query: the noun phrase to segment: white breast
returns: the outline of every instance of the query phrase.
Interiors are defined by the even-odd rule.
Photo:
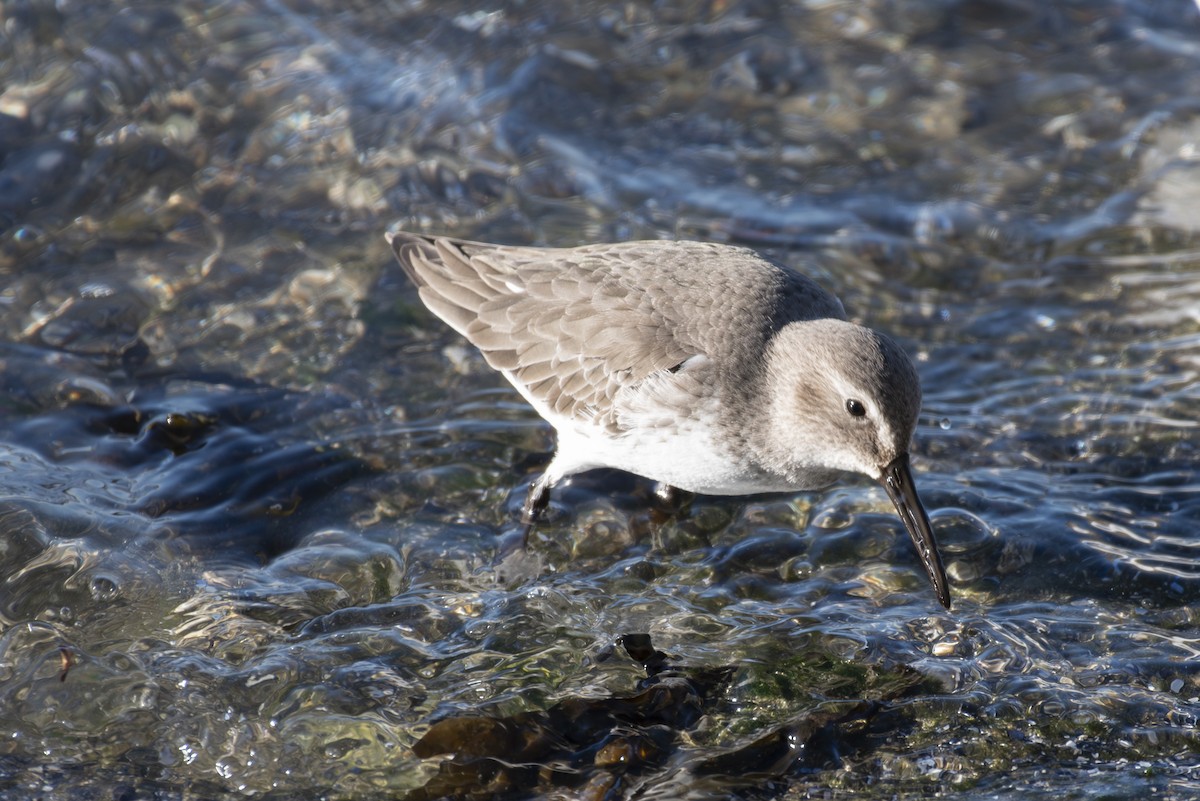
[[[717,495],[736,495],[789,490],[790,485],[774,482],[744,462],[745,445],[723,439],[729,435],[717,426],[720,399],[709,392],[700,392],[688,384],[687,370],[676,373],[664,373],[617,397],[623,431],[615,434],[593,418],[568,417],[554,411],[513,382],[535,409],[558,431],[557,453],[547,471],[556,482],[559,478],[602,467],[619,469],[692,492]]]

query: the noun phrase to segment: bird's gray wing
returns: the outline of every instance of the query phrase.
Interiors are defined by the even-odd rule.
[[[671,371],[705,349],[670,313],[670,309],[625,269],[630,262],[641,263],[653,256],[629,244],[560,249],[510,247],[395,232],[388,237],[401,266],[415,284],[425,305],[479,349],[490,366],[504,373],[528,397],[560,415],[589,419],[620,428],[613,402],[619,393],[651,376]],[[668,243],[643,243],[652,249]]]

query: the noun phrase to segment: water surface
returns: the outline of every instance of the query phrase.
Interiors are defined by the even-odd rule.
[[[1191,2],[921,2],[473,3],[162,2],[0,4],[0,736],[0,785],[7,798],[907,798],[1032,799],[1190,798],[1198,795],[1200,448],[1200,10]],[[557,491],[523,574],[504,560],[524,494],[553,445],[551,431],[466,344],[421,307],[382,240],[389,226],[494,241],[561,246],[642,238],[697,238],[746,244],[812,275],[841,296],[852,317],[893,334],[915,355],[926,394],[913,462],[952,580],[954,611],[940,609],[883,491],[860,479],[786,498],[700,498],[679,517],[656,513],[646,481],[598,472]]]

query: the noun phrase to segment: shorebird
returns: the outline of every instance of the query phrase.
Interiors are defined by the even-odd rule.
[[[559,249],[498,245],[398,232],[386,235],[397,258],[429,310],[474,345],[557,432],[557,449],[548,467],[530,488],[521,516],[528,532],[547,505],[551,488],[563,478],[595,468],[617,468],[659,482],[663,488],[715,495],[792,492],[824,488],[848,471],[864,474],[882,483],[909,534],[941,605],[950,608],[950,590],[930,523],[915,489],[908,455],[922,400],[917,371],[901,347],[887,336],[847,320],[841,301],[803,274],[766,260],[748,249],[712,243],[677,241],[643,241]]]

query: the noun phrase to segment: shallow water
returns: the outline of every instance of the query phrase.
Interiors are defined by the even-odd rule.
[[[1191,2],[880,2],[516,3],[481,11],[472,3],[56,3],[0,2],[0,734],[0,786],[6,798],[837,798],[1104,799],[1199,796],[1200,432],[1200,10]],[[883,491],[857,479],[791,498],[700,499],[675,518],[655,511],[646,482],[615,474],[586,475],[557,493],[525,565],[506,557],[521,500],[553,443],[550,431],[463,342],[421,307],[382,241],[389,225],[485,240],[556,245],[640,238],[706,238],[752,245],[833,288],[854,317],[897,336],[916,357],[926,393],[914,465],[952,580],[954,611],[940,609]]]

